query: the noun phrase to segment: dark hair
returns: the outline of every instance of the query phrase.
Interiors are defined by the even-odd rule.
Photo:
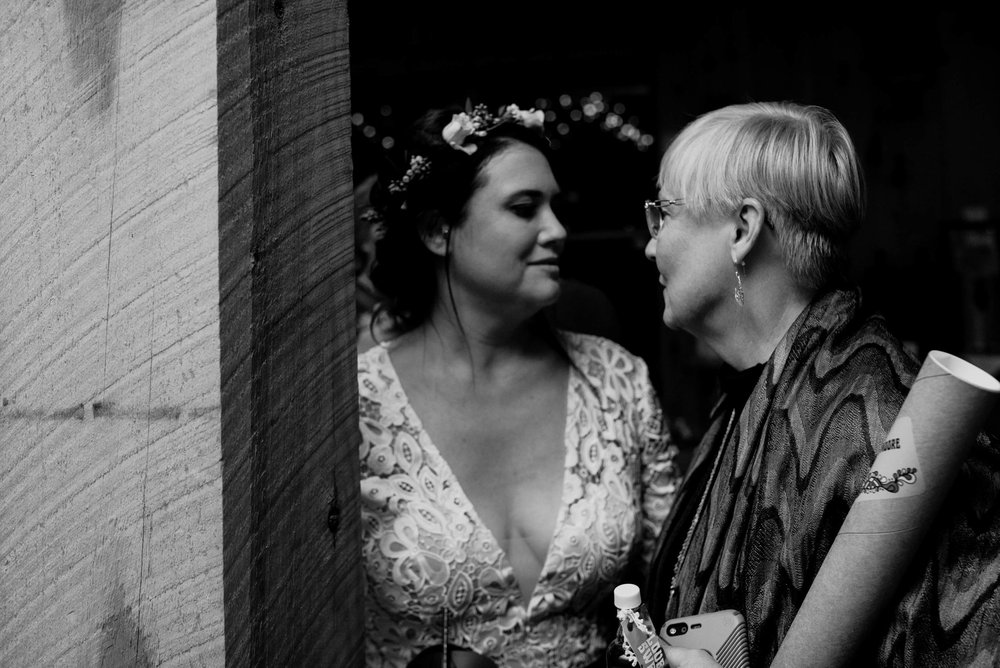
[[[413,329],[428,318],[437,297],[436,258],[424,245],[422,235],[431,234],[445,225],[455,229],[465,220],[469,199],[483,184],[483,169],[490,159],[515,143],[525,143],[549,157],[549,144],[539,127],[530,128],[514,121],[505,121],[493,127],[483,136],[471,135],[465,138],[464,146],[477,146],[471,154],[447,144],[442,135],[444,128],[461,109],[455,108],[429,110],[414,123],[404,146],[404,160],[380,171],[376,185],[372,188],[371,201],[384,221],[384,235],[376,242],[375,260],[371,270],[371,280],[384,299],[375,309],[373,328],[376,322],[383,323],[396,335]],[[403,193],[390,191],[389,184],[402,178],[415,154],[427,158],[430,166],[417,178],[409,180]],[[450,259],[450,238],[445,256],[446,270]]]

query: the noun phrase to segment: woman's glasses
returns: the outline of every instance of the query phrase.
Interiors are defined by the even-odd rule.
[[[647,227],[652,238],[656,238],[663,225],[665,215],[667,214],[667,207],[674,205],[680,205],[684,204],[683,199],[659,199],[655,200],[646,200],[644,204]]]
[[[646,200],[644,206],[647,225],[650,234],[652,238],[656,238],[663,225],[664,219],[667,213],[667,208],[671,206],[684,204],[684,200],[679,198],[677,199],[668,199]],[[769,217],[765,217],[764,222],[767,227],[774,231],[775,228]]]

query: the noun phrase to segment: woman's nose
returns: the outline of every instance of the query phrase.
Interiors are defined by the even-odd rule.
[[[550,209],[545,219],[541,235],[541,243],[546,244],[558,243],[560,244],[565,241],[567,234],[566,229],[559,220],[555,213]]]
[[[644,251],[645,256],[650,260],[655,261],[656,255],[656,237],[651,237],[647,242]]]

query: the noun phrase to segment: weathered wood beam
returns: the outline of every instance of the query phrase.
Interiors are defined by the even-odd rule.
[[[360,532],[357,503],[356,359],[353,323],[353,215],[350,152],[348,29],[345,1],[242,2],[219,0],[219,46],[220,263],[227,665],[239,666],[304,665],[361,666],[361,583],[357,557]],[[331,501],[339,508],[336,538],[326,528]]]

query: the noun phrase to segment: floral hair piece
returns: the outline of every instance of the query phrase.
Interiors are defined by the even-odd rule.
[[[490,113],[485,105],[480,104],[468,111],[453,115],[451,122],[447,124],[442,132],[442,137],[450,146],[471,156],[479,147],[475,144],[465,144],[466,140],[471,136],[480,137],[486,136],[490,131],[507,122],[515,122],[527,128],[542,127],[544,120],[544,112],[536,109],[522,110],[515,104],[507,105],[501,108],[497,116]]]
[[[541,128],[544,122],[544,112],[536,109],[522,110],[515,104],[510,104],[500,108],[498,114],[494,115],[482,104],[473,107],[467,104],[467,111],[452,115],[452,119],[442,131],[442,138],[452,147],[471,156],[478,148],[477,144],[465,142],[470,137],[484,137],[491,131],[506,123],[516,123],[527,128]],[[426,176],[431,166],[431,160],[418,154],[410,157],[408,169],[401,178],[389,182],[388,189],[393,196],[405,195],[410,185]],[[405,199],[400,207],[406,209]]]
[[[395,195],[404,192],[408,187],[410,183],[420,179],[428,172],[431,164],[429,159],[420,155],[413,155],[410,159],[408,169],[400,179],[391,181],[388,186],[389,192]]]

